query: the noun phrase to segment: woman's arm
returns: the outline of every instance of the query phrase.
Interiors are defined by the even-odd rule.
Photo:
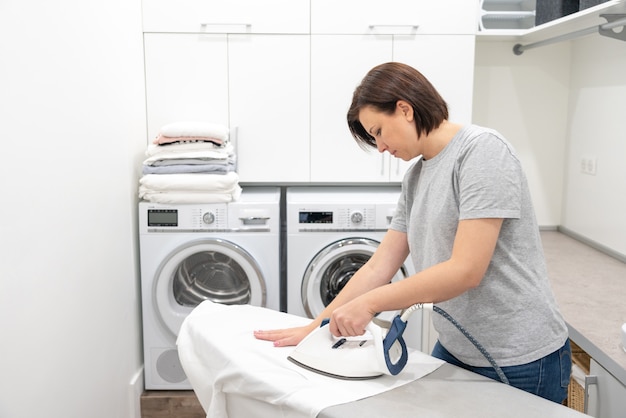
[[[389,230],[372,256],[350,279],[346,285],[330,304],[307,326],[287,329],[255,331],[254,336],[259,339],[274,341],[274,345],[278,346],[295,345],[314,329],[318,327],[323,319],[330,318],[333,311],[353,299],[381,286],[389,283],[405,261],[408,254],[408,245],[405,233]]]
[[[424,270],[404,280],[386,286],[372,287],[366,292],[359,295],[353,294],[352,300],[346,300],[332,311],[330,326],[333,334],[338,336],[361,335],[374,314],[378,312],[405,309],[418,302],[439,302],[453,298],[479,285],[491,261],[503,219],[473,219],[460,221],[456,232],[451,258]]]

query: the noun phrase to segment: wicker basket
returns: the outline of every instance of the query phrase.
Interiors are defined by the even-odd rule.
[[[577,344],[570,340],[571,347],[572,359],[573,364],[581,368],[584,374],[589,374],[590,364],[590,356],[581,348]]]
[[[584,388],[575,378],[571,377],[568,389],[567,406],[570,408],[580,412],[584,412],[585,398]]]
[[[571,340],[572,364],[572,374],[568,388],[567,406],[570,408],[580,412],[584,412],[585,401],[584,380],[584,376],[589,374],[590,362],[590,356],[576,344]]]

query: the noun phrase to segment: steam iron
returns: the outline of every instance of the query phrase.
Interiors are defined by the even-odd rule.
[[[290,361],[306,369],[331,377],[350,380],[363,380],[376,378],[385,374],[390,375],[396,375],[402,371],[408,360],[408,353],[406,344],[402,336],[406,326],[408,317],[415,309],[415,305],[400,315],[396,315],[392,321],[386,321],[375,318],[366,326],[366,331],[362,336],[337,338],[330,333],[327,319],[315,330],[302,340],[288,357]]]

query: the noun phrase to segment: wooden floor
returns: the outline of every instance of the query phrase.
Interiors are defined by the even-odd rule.
[[[145,391],[141,397],[141,418],[206,418],[206,415],[193,391]]]

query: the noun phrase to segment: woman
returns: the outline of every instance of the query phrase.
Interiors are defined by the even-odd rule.
[[[330,318],[330,331],[336,336],[360,336],[376,312],[404,309],[418,302],[433,302],[462,324],[487,350],[504,373],[511,385],[559,403],[566,398],[571,368],[571,358],[567,328],[554,299],[548,280],[541,241],[524,173],[511,145],[498,132],[473,125],[463,126],[448,121],[447,105],[429,81],[415,69],[401,63],[386,63],[372,69],[356,89],[347,117],[350,131],[363,148],[372,147],[407,161],[421,156],[405,175],[398,207],[389,230],[371,258],[351,279],[341,292],[313,322],[306,327],[256,332],[256,338],[274,341],[275,346],[295,345],[325,318]],[[483,355],[445,318],[433,314],[433,323],[440,336],[431,355],[496,380],[498,376]],[[417,274],[398,282],[388,283],[410,253]]]

